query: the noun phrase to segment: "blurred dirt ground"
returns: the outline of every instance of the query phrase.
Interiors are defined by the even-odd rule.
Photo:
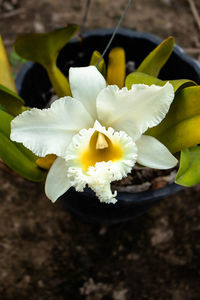
[[[43,184],[34,184],[0,170],[0,299],[67,300],[75,299],[98,300],[133,300],[148,299],[196,300],[200,299],[200,207],[199,186],[184,190],[166,199],[152,209],[145,215],[130,222],[109,227],[105,227],[84,223],[75,216],[64,210],[62,205],[58,202],[54,205],[45,197]],[[200,31],[194,17],[187,0],[135,0],[128,12],[122,26],[152,33],[164,38],[172,35],[176,37],[176,42],[195,58],[200,59]],[[33,32],[41,32],[63,26],[69,23],[81,23],[83,16],[86,1],[64,1],[43,0],[36,2],[28,0],[0,0],[0,30],[8,51],[12,52],[11,46],[18,33]],[[92,0],[87,23],[86,29],[115,26],[126,3],[126,0]],[[197,10],[200,15],[200,2],[195,0]]]

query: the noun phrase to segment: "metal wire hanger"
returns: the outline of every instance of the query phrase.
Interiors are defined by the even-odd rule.
[[[103,52],[96,65],[97,68],[99,64],[102,59],[105,55],[113,40],[121,24],[124,19],[127,12],[133,0],[128,0],[128,1],[124,10],[118,22],[110,39]],[[85,9],[82,23],[81,28],[81,35],[85,30],[85,25],[87,20],[89,9],[91,2],[91,0],[87,0],[86,6]]]

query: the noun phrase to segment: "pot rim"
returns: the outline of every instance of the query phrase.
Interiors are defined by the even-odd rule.
[[[148,202],[153,199],[155,200],[153,202],[158,200],[161,198],[166,197],[171,194],[173,194],[184,189],[186,187],[177,184],[175,183],[169,183],[164,186],[164,187],[157,189],[150,189],[146,191],[138,192],[117,192],[117,194],[116,198],[118,201],[115,205],[118,203],[123,202],[127,204],[134,202],[135,204],[140,203],[141,203],[141,198],[144,204]],[[84,193],[91,197],[96,197],[95,193],[89,188],[85,188],[83,192],[78,192],[80,193]]]
[[[156,45],[160,44],[163,40],[163,39],[153,34],[146,32],[141,32],[134,30],[121,27],[117,31],[116,35],[120,35],[129,37],[130,38],[136,38],[140,39],[141,38],[149,41]],[[175,43],[174,49],[173,51],[176,55],[180,57],[184,57],[184,60],[193,67],[196,73],[200,73],[200,62],[199,62],[187,54],[185,53],[184,49]],[[36,63],[29,61],[27,61],[21,68],[17,75],[15,82],[20,95],[20,92],[21,88],[23,79],[26,74]],[[111,35],[115,29],[116,28],[101,28],[99,29],[93,29],[86,32],[82,34],[83,39],[87,39],[88,38],[97,36],[102,37],[106,35]],[[68,42],[71,44],[76,44],[80,42],[77,38],[73,38]]]
[[[117,32],[116,35],[121,35],[126,36],[130,38],[146,39],[154,44],[160,44],[164,39],[161,38],[153,34],[146,32],[133,30],[131,29],[120,27]],[[173,53],[181,57],[184,56],[184,61],[185,61],[192,66],[197,73],[199,73],[200,63],[200,62],[196,60],[187,54],[185,52],[183,48],[175,43],[173,51]],[[102,37],[106,35],[110,35],[114,32],[115,28],[102,28],[98,29],[93,29],[86,32],[82,34],[82,37],[85,38],[96,36]],[[73,44],[73,42],[77,42],[77,39],[73,38],[71,41]]]

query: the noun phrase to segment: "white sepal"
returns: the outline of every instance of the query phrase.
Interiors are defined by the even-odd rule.
[[[65,160],[61,158],[57,158],[50,169],[47,176],[45,186],[45,192],[48,198],[53,202],[54,202],[71,187],[71,184],[67,176],[68,170]]]
[[[173,167],[177,165],[178,161],[177,160],[166,147],[162,143],[152,136],[142,135],[141,137],[136,143],[138,150],[138,155],[137,162],[142,165],[152,168],[161,169],[168,169]]]

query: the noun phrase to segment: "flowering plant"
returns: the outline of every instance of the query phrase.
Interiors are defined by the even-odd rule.
[[[91,56],[90,66],[69,69],[69,82],[56,66],[57,55],[66,42],[77,32],[77,26],[69,25],[68,27],[46,34],[38,34],[22,36],[15,41],[15,49],[18,54],[27,59],[41,63],[46,69],[55,91],[60,98],[53,103],[50,108],[43,110],[25,107],[23,101],[16,93],[13,81],[10,89],[6,88],[8,80],[1,86],[0,97],[1,111],[0,132],[1,140],[0,155],[6,164],[26,178],[35,181],[42,181],[46,178],[45,190],[47,195],[53,202],[73,185],[77,191],[82,191],[86,185],[94,190],[100,201],[108,203],[116,203],[116,192],[112,193],[110,183],[115,180],[120,180],[130,172],[136,163],[153,168],[162,169],[172,168],[178,164],[177,155],[181,150],[180,167],[175,181],[184,185],[193,185],[199,182],[198,170],[199,150],[198,144],[200,139],[200,135],[197,129],[200,105],[198,100],[200,89],[193,81],[184,79],[163,81],[157,78],[161,69],[173,51],[174,39],[170,37],[162,43],[147,56],[137,69],[126,77],[125,70],[125,54],[122,48],[114,48],[109,55],[108,68],[102,58],[98,64],[101,55],[95,51]],[[50,169],[48,173],[43,169]]]

